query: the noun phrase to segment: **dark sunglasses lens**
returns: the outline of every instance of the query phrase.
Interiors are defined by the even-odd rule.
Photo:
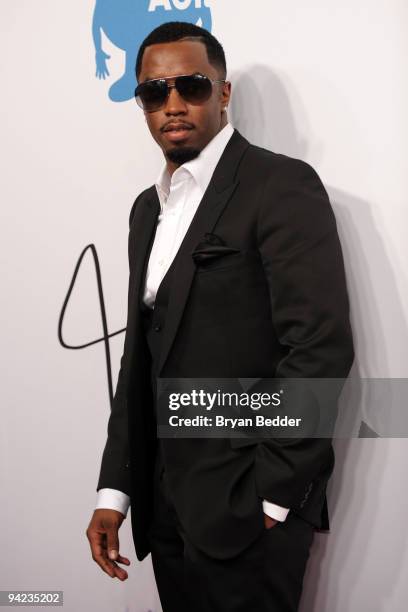
[[[165,102],[168,92],[167,83],[164,81],[153,81],[140,84],[136,89],[135,94],[137,102],[144,110],[149,111],[158,110]]]
[[[192,104],[199,104],[204,102],[210,98],[212,91],[212,85],[210,80],[206,77],[198,75],[192,75],[190,76],[181,76],[176,78],[175,82],[177,90],[184,100]]]

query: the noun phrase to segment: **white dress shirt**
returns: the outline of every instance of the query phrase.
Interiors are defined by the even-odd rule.
[[[225,127],[210,141],[197,158],[178,167],[171,177],[165,164],[162,169],[155,184],[160,204],[160,210],[156,232],[148,264],[143,299],[146,305],[153,308],[157,291],[182,242],[213,175],[216,166],[234,130],[228,122]],[[114,509],[126,516],[130,501],[129,496],[122,492],[114,489],[104,488],[97,491],[97,499],[96,508]],[[289,510],[263,499],[263,511],[271,517],[279,521],[285,520]]]

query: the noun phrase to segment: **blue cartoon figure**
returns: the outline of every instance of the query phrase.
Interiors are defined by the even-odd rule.
[[[96,78],[105,79],[109,74],[107,62],[111,57],[102,50],[101,35],[102,31],[113,44],[125,52],[125,73],[109,88],[109,96],[112,101],[118,102],[130,100],[133,96],[136,85],[136,79],[134,70],[137,53],[143,39],[155,28],[163,23],[170,21],[184,21],[199,25],[211,31],[212,24],[211,11],[204,0],[96,0],[94,12],[92,29],[96,55]]]

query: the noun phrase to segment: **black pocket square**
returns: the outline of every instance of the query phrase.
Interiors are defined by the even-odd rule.
[[[206,233],[203,240],[199,243],[191,254],[195,263],[197,264],[206,262],[226,255],[240,252],[239,249],[225,245],[224,240],[215,234],[210,233]]]

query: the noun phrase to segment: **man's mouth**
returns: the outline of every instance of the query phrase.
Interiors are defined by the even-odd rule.
[[[168,123],[162,130],[168,140],[172,142],[177,142],[185,140],[189,137],[190,133],[193,129],[193,126],[183,123]]]

